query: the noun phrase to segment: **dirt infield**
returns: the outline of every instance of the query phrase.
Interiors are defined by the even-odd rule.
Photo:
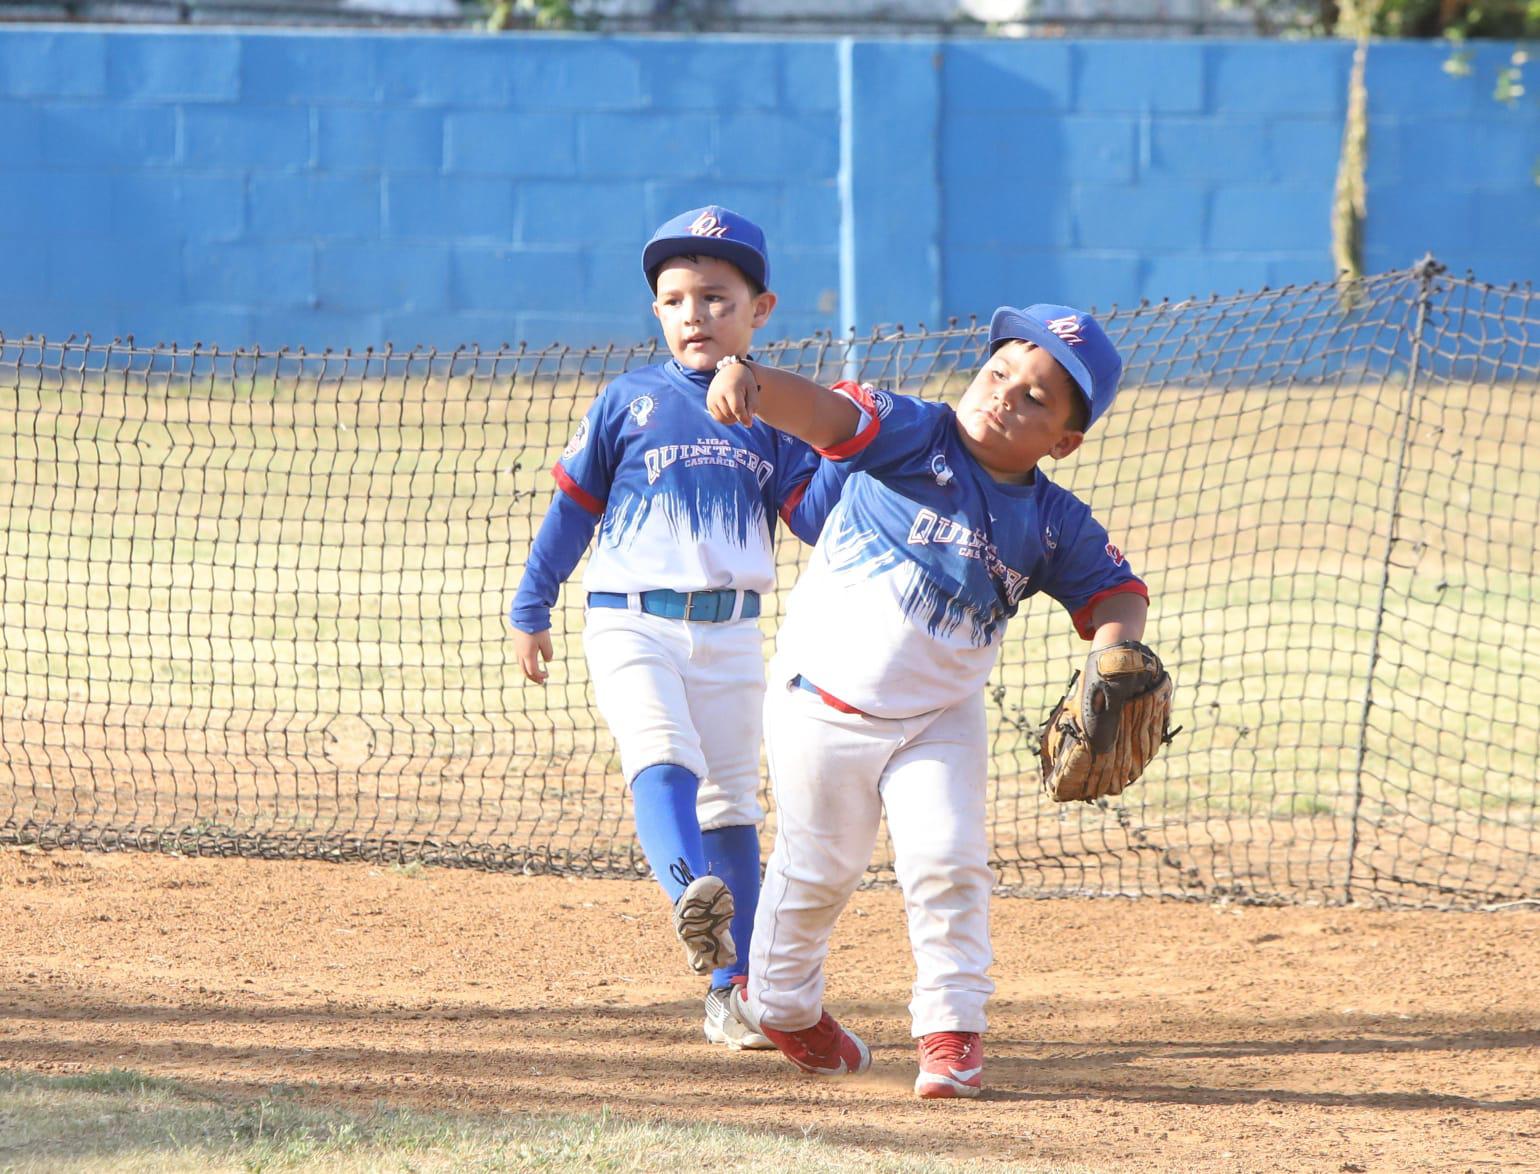
[[[699,1039],[700,982],[685,971],[659,895],[649,883],[501,876],[468,871],[0,850],[0,1064],[53,1073],[128,1067],[237,1097],[288,1084],[313,1101],[537,1113],[598,1111],[651,1120],[717,1122],[860,1147],[1042,1168],[1361,1171],[1540,1168],[1540,919],[1533,907],[1486,914],[1383,913],[1343,909],[1271,909],[1122,901],[996,901],[992,917],[997,955],[985,1095],[979,1102],[924,1104],[912,1099],[913,1053],[904,1009],[911,973],[897,893],[860,892],[837,930],[831,961],[830,1006],[873,1045],[874,1074],[845,1084],[804,1079],[775,1054],[729,1053]]]

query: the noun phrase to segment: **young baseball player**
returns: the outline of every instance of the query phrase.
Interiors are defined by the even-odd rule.
[[[543,684],[551,658],[550,608],[598,530],[584,583],[587,594],[583,642],[598,707],[617,743],[643,853],[673,906],[673,921],[693,971],[712,974],[704,1027],[708,1040],[739,1048],[773,1046],[729,1014],[727,995],[732,977],[745,973],[760,880],[758,791],[764,673],[760,615],[761,596],[775,586],[773,539],[778,515],[804,540],[814,542],[842,476],[823,475],[808,493],[819,460],[806,444],[760,423],[746,429],[717,423],[706,410],[706,391],[717,369],[740,361],[774,308],[764,234],[750,220],[720,206],[689,211],[663,224],[644,248],[642,263],[671,360],[620,375],[600,392],[552,470],[558,490],[533,544],[510,614],[518,660],[528,679]]]
[[[915,1090],[922,1097],[975,1096],[981,1088],[986,1000],[993,990],[987,908],[992,884],[985,830],[987,746],[984,692],[1007,623],[1025,597],[1044,591],[1068,608],[1078,633],[1100,646],[1142,635],[1149,593],[1083,503],[1042,474],[1041,460],[1069,456],[1115,397],[1123,363],[1094,318],[1064,305],[1037,305],[993,314],[987,360],[955,408],[843,382],[831,390],[757,363],[734,365],[715,376],[708,404],[717,420],[763,421],[807,440],[825,456],[854,470],[791,597],[779,631],[766,702],[767,749],[778,808],[778,831],[761,894],[747,981],[734,986],[732,1011],[802,1068],[819,1075],[859,1073],[871,1063],[868,1048],[823,1010],[824,965],[831,928],[868,865],[882,813],[886,813],[917,969],[910,1012],[920,1058]]]

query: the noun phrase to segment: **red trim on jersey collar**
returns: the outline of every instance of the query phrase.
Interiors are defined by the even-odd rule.
[[[832,460],[844,460],[860,452],[876,438],[880,430],[880,421],[875,402],[870,392],[863,386],[853,381],[840,381],[833,385],[833,390],[846,396],[867,414],[868,423],[849,439],[827,449],[814,449],[819,455]]]
[[[602,515],[604,508],[604,504],[581,487],[559,463],[552,467],[552,474],[559,488],[584,509],[595,516]]]
[[[1072,614],[1072,621],[1077,632],[1085,641],[1093,640],[1096,629],[1092,624],[1092,613],[1097,605],[1108,598],[1125,593],[1137,594],[1148,602],[1149,598],[1148,587],[1140,580],[1136,578],[1095,593],[1086,604]]]

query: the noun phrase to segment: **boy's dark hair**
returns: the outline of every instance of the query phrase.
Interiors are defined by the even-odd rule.
[[[1068,420],[1069,427],[1075,432],[1085,433],[1089,426],[1089,410],[1082,393],[1077,384],[1071,378],[1072,398],[1072,405]]]
[[[681,258],[698,263],[702,258],[701,254],[679,253],[666,258],[646,274],[652,290],[656,296],[658,275],[662,268],[668,261]],[[751,290],[752,296],[756,297],[765,292],[767,288],[751,276],[735,263],[725,258],[717,258],[724,260],[739,272]]]

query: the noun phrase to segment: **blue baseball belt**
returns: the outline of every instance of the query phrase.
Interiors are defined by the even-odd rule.
[[[680,592],[667,589],[655,589],[638,593],[592,592],[587,595],[588,606],[642,611],[658,617],[708,623],[726,622],[735,619],[756,619],[760,614],[760,598],[757,592],[726,589],[691,592]],[[742,608],[734,615],[740,594],[742,598]]]

